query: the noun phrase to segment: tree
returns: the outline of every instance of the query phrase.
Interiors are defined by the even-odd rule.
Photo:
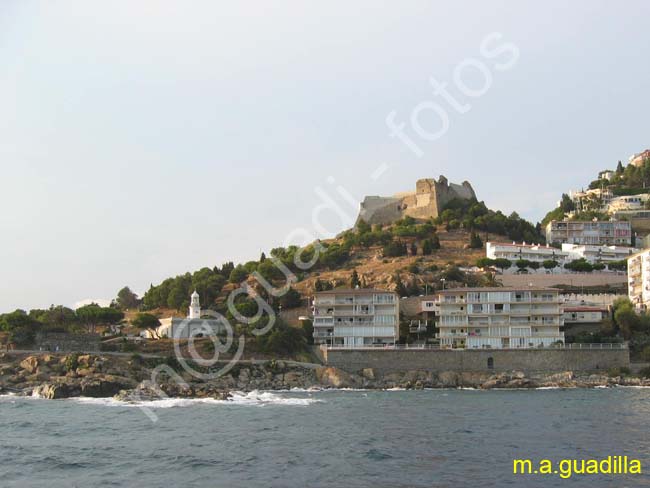
[[[616,169],[616,174],[619,176],[623,174],[624,170],[623,166],[621,161],[619,159]]]
[[[361,219],[359,219],[356,225],[356,227],[358,234],[363,234],[368,233],[372,231],[371,227],[365,220]]]
[[[157,329],[161,324],[157,317],[151,314],[147,313],[139,313],[132,321],[132,325],[137,328],[151,331],[152,335],[157,338],[160,338],[158,334]]]
[[[33,342],[35,334],[40,324],[36,320],[31,317],[24,311],[19,309],[7,314],[0,315],[0,330],[2,330],[9,333],[10,340],[18,344],[27,344]]]
[[[479,235],[475,232],[471,232],[470,236],[470,240],[469,247],[473,249],[480,249],[483,247],[483,243]]]
[[[76,314],[80,322],[86,326],[90,332],[94,332],[96,326],[114,324],[119,322],[124,319],[124,314],[120,311],[110,307],[101,307],[95,303],[94,303],[76,309]]]
[[[244,267],[241,264],[236,266],[232,271],[229,276],[229,282],[238,284],[245,280],[248,276],[248,273]]]
[[[266,260],[266,256],[264,252],[262,252],[260,256],[259,262],[262,263]]]
[[[592,272],[594,268],[585,258],[581,258],[572,261],[564,265],[565,268],[571,271],[578,272]]]
[[[479,258],[476,262],[476,266],[480,268],[484,268],[492,266],[496,265],[495,264],[495,260],[487,257],[482,257],[484,258]]]
[[[357,269],[354,269],[351,276],[350,284],[351,288],[357,288],[360,284],[360,282],[358,274],[356,270]]]
[[[122,310],[126,310],[136,308],[140,305],[140,301],[136,293],[132,292],[127,285],[117,292],[117,297],[115,301],[118,308]]]
[[[509,260],[505,258],[498,258],[494,260],[494,265],[498,268],[502,270],[508,269],[512,266],[512,262]]]
[[[417,246],[414,241],[412,244],[411,242],[410,251],[412,256],[416,256],[417,254]]]
[[[425,255],[430,255],[432,252],[432,243],[430,239],[424,239],[421,244],[422,250],[422,254]]]
[[[290,287],[286,293],[279,298],[279,303],[284,309],[288,309],[300,307],[302,304],[302,297],[299,292],[294,289],[295,288]]]
[[[559,262],[555,260],[551,259],[549,260],[544,260],[542,263],[542,265],[545,269],[550,270],[556,268],[558,265],[559,267]]]
[[[516,266],[521,270],[523,270],[529,267],[530,265],[530,261],[527,259],[517,259],[517,261],[515,261],[515,266]]]
[[[406,288],[398,275],[396,275],[394,279],[396,282],[396,286],[395,291],[398,296],[399,297],[403,297],[408,296],[408,291]]]
[[[400,241],[393,241],[383,247],[383,257],[394,257],[405,256],[407,253],[406,245]]]
[[[634,311],[630,303],[629,306],[622,306],[617,309],[614,315],[614,319],[622,334],[625,339],[630,339],[633,330],[637,329],[640,323],[639,317]]]
[[[75,311],[67,307],[61,306],[56,306],[52,305],[48,310],[44,311],[35,318],[44,325],[52,329],[60,328],[64,329],[77,323],[78,319]],[[29,315],[32,315],[31,310]]]
[[[314,331],[313,324],[312,320],[303,320],[302,323],[302,327],[303,333],[308,344],[313,345],[313,333]]]
[[[437,250],[441,248],[440,240],[439,239],[438,235],[434,233],[431,238],[431,245],[433,250]]]

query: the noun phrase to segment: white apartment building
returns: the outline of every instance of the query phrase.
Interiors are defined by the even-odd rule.
[[[629,221],[597,221],[553,220],[547,224],[546,231],[546,241],[549,243],[556,243],[560,244],[564,243],[596,245],[619,245],[630,246],[632,234],[631,229],[631,225]]]
[[[627,211],[637,211],[646,209],[646,204],[650,198],[650,194],[644,193],[645,194],[629,195],[616,197],[611,199],[607,207],[607,212],[611,214],[616,212]]]
[[[486,257],[493,259],[505,258],[513,262],[522,259],[541,263],[547,260],[554,260],[563,265],[568,257],[568,253],[562,250],[546,245],[532,244],[520,243],[522,244],[512,243],[508,243],[486,242]]]
[[[399,300],[396,293],[383,290],[357,288],[355,289],[338,289],[316,293],[313,302],[313,321],[314,331],[313,335],[315,344],[327,344],[335,346],[365,346],[383,344],[395,344],[399,336]]]
[[[630,300],[638,311],[643,311],[647,310],[650,303],[650,249],[646,249],[635,254],[629,257],[627,261],[628,269],[628,295]]]
[[[623,260],[639,250],[634,248],[622,246],[588,245],[563,243],[561,250],[548,245],[507,243],[486,242],[486,257],[493,259],[504,258],[510,260],[513,264],[520,259],[541,263],[550,260],[558,262],[559,267],[563,267],[567,263],[579,259],[584,259],[591,263],[604,263]],[[510,271],[515,272],[517,268],[511,268]],[[546,272],[542,268],[540,272]]]
[[[591,263],[595,263],[600,262],[604,263],[616,261],[621,261],[626,259],[631,255],[639,251],[638,249],[624,246],[589,245],[585,245],[564,243],[562,246],[562,251],[567,253],[569,261],[583,258]]]
[[[564,342],[564,334],[560,329],[563,325],[563,315],[562,304],[557,288],[462,288],[439,291],[439,332],[437,336],[440,340],[441,347],[454,348],[528,348],[549,346],[555,343]]]
[[[564,324],[600,323],[608,313],[608,307],[597,306],[577,305],[565,304],[563,311]]]

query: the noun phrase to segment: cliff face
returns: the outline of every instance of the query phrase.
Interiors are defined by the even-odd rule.
[[[371,196],[366,196],[361,204],[360,212],[357,222],[361,219],[370,224],[389,224],[406,216],[421,219],[437,217],[447,203],[454,199],[475,199],[476,195],[470,183],[465,181],[460,184],[450,183],[442,174],[438,180],[432,179],[421,179],[416,182],[416,191],[400,194],[391,197]]]

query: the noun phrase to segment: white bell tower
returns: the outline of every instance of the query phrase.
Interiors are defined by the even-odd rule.
[[[201,315],[201,310],[199,298],[199,295],[195,289],[191,296],[191,303],[189,309],[189,317],[187,318],[194,319],[200,319]]]

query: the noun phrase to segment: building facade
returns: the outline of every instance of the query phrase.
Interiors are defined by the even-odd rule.
[[[547,224],[546,231],[546,239],[547,243],[560,244],[566,243],[575,244],[600,245],[617,245],[630,246],[632,237],[631,224],[627,221],[596,221],[553,220]]]
[[[486,242],[486,257],[493,259],[507,259],[512,262],[522,259],[540,263],[544,261],[551,260],[557,261],[561,266],[565,263],[568,257],[568,253],[559,249],[546,245],[519,243],[508,243]]]
[[[560,250],[548,245],[488,242],[486,246],[486,257],[493,259],[505,258],[513,263],[521,259],[539,263],[546,261],[556,261],[559,267],[578,259],[584,259],[591,263],[605,263],[625,260],[639,250],[634,248],[623,246],[589,245],[564,243]],[[515,268],[510,270],[514,272]]]
[[[313,302],[313,323],[314,331],[313,335],[315,344],[327,344],[335,346],[365,346],[395,344],[399,336],[399,300],[396,293],[383,290],[355,288],[357,289],[338,289],[316,293]]]
[[[142,336],[151,339],[160,339],[164,338],[177,339],[189,339],[193,337],[202,337],[213,336],[225,333],[227,330],[225,319],[213,318],[201,318],[202,314],[199,295],[195,290],[191,296],[191,300],[187,318],[182,318],[172,317],[160,319],[160,325],[155,332],[148,330],[143,332]]]
[[[446,348],[527,348],[546,347],[556,343],[564,343],[564,335],[561,329],[564,325],[562,304],[557,288],[463,288],[446,290],[439,292],[439,319],[438,323],[440,346]]]
[[[574,305],[566,304],[563,309],[564,324],[569,324],[597,323],[602,322],[603,318],[607,316],[608,312],[608,308],[606,307],[579,305]]]
[[[646,249],[635,254],[629,257],[627,261],[628,273],[628,297],[637,310],[642,311],[647,310],[650,303],[650,249]]]

